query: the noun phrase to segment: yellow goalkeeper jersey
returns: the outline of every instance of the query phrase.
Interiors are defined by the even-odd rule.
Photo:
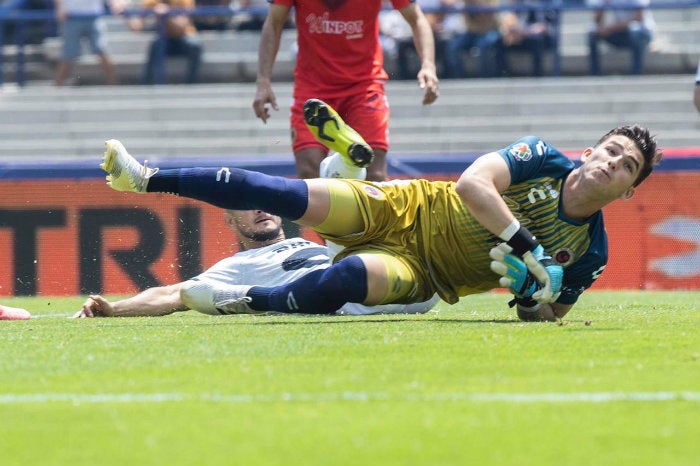
[[[499,276],[490,270],[489,250],[501,241],[474,219],[455,191],[455,182],[416,180],[400,180],[379,183],[345,180],[352,186],[363,213],[366,230],[364,234],[341,238],[328,238],[347,247],[340,257],[365,249],[381,249],[406,259],[415,270],[419,281],[420,295],[429,296],[436,292],[448,303],[455,303],[460,296],[481,292],[498,287]],[[562,293],[557,302],[573,304],[584,289],[588,288],[603,270],[607,261],[607,244],[601,211],[582,223],[568,219],[560,212],[561,188],[564,180],[573,168],[573,162],[535,137],[526,137],[499,152],[509,164],[513,184],[501,195],[519,222],[535,235],[544,248],[565,269]]]

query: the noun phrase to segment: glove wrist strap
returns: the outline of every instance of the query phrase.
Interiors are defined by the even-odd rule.
[[[506,240],[507,244],[512,248],[515,255],[522,257],[526,252],[535,250],[539,244],[534,235],[529,230],[524,227],[520,226],[516,232],[510,239]]]

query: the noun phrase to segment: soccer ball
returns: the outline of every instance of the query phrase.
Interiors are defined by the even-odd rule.
[[[364,180],[366,177],[366,169],[349,165],[338,152],[330,152],[326,158],[322,160],[320,167],[320,176],[323,178],[336,178],[357,179]]]

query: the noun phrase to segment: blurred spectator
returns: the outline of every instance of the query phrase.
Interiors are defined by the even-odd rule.
[[[247,30],[260,31],[267,15],[268,5],[267,0],[233,0],[231,4],[233,9],[236,11],[236,15],[232,18],[232,28],[235,30]]]
[[[652,38],[655,25],[651,12],[646,8],[651,0],[587,0],[589,6],[601,8],[594,12],[594,26],[588,36],[590,65],[590,71],[592,75],[600,75],[600,60],[598,42],[602,40],[617,48],[630,48],[632,56],[630,74],[638,75],[643,73],[644,58],[647,47]],[[613,22],[606,22],[607,13],[613,16]],[[635,9],[628,8],[632,5],[639,7]]]
[[[158,27],[156,37],[150,46],[147,61],[145,65],[142,80],[144,84],[155,84],[157,70],[165,68],[164,58],[170,56],[186,56],[188,66],[186,80],[189,85],[198,82],[199,69],[201,64],[202,48],[196,29],[190,17],[182,14],[169,15],[169,10],[190,10],[195,8],[194,0],[144,0],[142,8],[154,10],[159,25],[164,20],[164,37]],[[143,31],[146,27],[146,20],[142,17],[131,17],[129,21],[129,27],[135,31]]]
[[[465,13],[465,19],[467,27],[466,32],[458,34],[447,40],[444,50],[444,58],[446,77],[451,78],[466,78],[465,64],[462,55],[462,51],[475,51],[478,57],[480,66],[479,73],[481,77],[493,77],[501,74],[503,66],[501,48],[500,20],[498,11],[482,11]],[[478,8],[499,7],[499,0],[466,0],[464,6]]]
[[[518,9],[514,11],[505,12],[501,19],[501,32],[505,54],[511,51],[529,52],[532,57],[532,75],[537,76],[543,76],[542,64],[545,51],[555,49],[557,39],[556,34],[558,23],[558,11],[538,9],[546,4],[547,0],[512,0],[513,6],[522,8],[530,5],[534,9]],[[505,59],[506,72],[509,73],[508,60]]]
[[[59,35],[57,22],[54,19],[42,21],[33,21],[22,23],[11,21],[3,21],[1,35],[4,44],[18,43],[18,34],[20,34],[25,44],[41,44],[49,37],[56,37]],[[43,12],[55,10],[54,0],[0,0],[0,14],[4,14],[17,9],[24,11],[38,11]]]
[[[700,62],[699,62],[696,75],[695,81],[694,100],[694,104],[698,112],[700,112]]]
[[[421,66],[420,59],[416,51],[411,29],[397,10],[385,10],[380,15],[380,28],[383,35],[383,46],[389,53],[393,53],[396,58],[398,79],[407,80],[414,79]],[[443,54],[446,41],[454,35],[464,33],[466,29],[463,15],[455,11],[451,11],[463,6],[462,0],[417,0],[427,19],[433,31],[436,55],[436,67],[440,76],[444,73]]]
[[[102,16],[105,12],[105,3],[101,0],[55,0],[55,13],[57,22],[60,26],[60,34],[62,42],[61,55],[56,71],[55,86],[63,86],[75,63],[82,53],[82,38],[88,39],[93,54],[97,55],[98,59],[106,80],[107,84],[113,85],[118,84],[118,78],[113,64],[107,52],[106,24]],[[117,14],[123,10],[123,4],[114,3],[110,8]]]
[[[213,14],[211,15],[197,15],[192,17],[193,24],[198,31],[208,30],[223,31],[227,29],[231,22],[231,15],[227,14]],[[195,6],[204,8],[211,7],[222,7],[229,8],[231,4],[230,0],[195,0]]]

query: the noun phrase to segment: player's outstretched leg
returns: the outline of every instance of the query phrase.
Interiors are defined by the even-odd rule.
[[[191,309],[208,314],[273,314],[284,313],[331,314],[347,302],[359,303],[364,301],[367,295],[367,271],[360,257],[353,256],[342,259],[328,268],[314,270],[287,284],[269,287],[263,286],[212,284],[199,280],[191,280],[185,283],[179,293],[183,303]]]
[[[118,191],[130,191],[138,193],[145,193],[148,181],[152,176],[158,172],[158,168],[148,168],[146,160],[142,165],[130,155],[120,141],[114,139],[106,141],[107,150],[103,155],[103,163],[99,166],[109,174],[106,178],[109,186]]]
[[[163,169],[150,168],[137,162],[118,140],[108,140],[101,167],[108,173],[107,180],[109,186],[118,191],[130,191],[138,193],[155,192],[168,193],[200,200],[225,209],[242,210],[259,209],[294,221],[300,219],[309,207],[308,187],[305,180],[292,179],[255,172],[233,167],[214,167]]]
[[[374,158],[373,150],[355,130],[345,123],[336,111],[326,103],[318,99],[309,99],[304,104],[303,109],[306,125],[319,142],[347,158],[354,166],[362,168],[369,166]]]

